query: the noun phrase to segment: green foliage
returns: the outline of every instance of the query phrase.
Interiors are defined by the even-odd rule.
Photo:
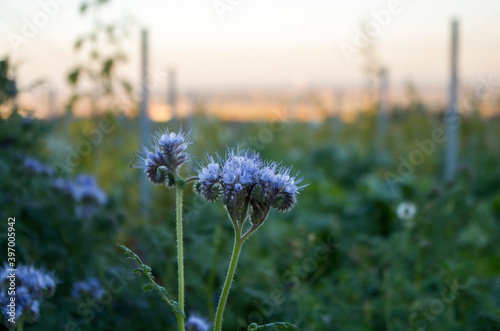
[[[469,117],[461,124],[461,166],[455,183],[447,184],[441,181],[443,144],[436,144],[435,149],[414,171],[390,188],[384,175],[388,171],[398,175],[399,157],[407,158],[416,148],[415,139],[423,140],[432,136],[432,129],[444,126],[441,118],[428,114],[399,112],[392,117],[385,152],[375,151],[372,145],[375,120],[370,116],[362,116],[352,123],[339,126],[332,121],[316,124],[287,122],[270,143],[254,146],[264,158],[278,159],[298,170],[309,186],[299,195],[296,207],[288,214],[272,213],[257,234],[245,242],[224,318],[224,330],[246,330],[253,322],[262,325],[274,320],[290,321],[300,330],[404,330],[420,328],[430,330],[494,330],[500,328],[500,252],[497,243],[500,238],[500,156],[498,149],[500,122],[498,118]],[[132,276],[112,242],[123,242],[140,256],[147,256],[151,274],[157,284],[176,284],[175,217],[175,191],[153,186],[147,209],[138,203],[142,173],[129,167],[138,147],[139,125],[134,119],[109,116],[116,129],[103,135],[102,141],[65,176],[69,178],[81,173],[92,173],[111,198],[90,220],[80,219],[75,213],[76,203],[54,188],[49,177],[28,172],[22,164],[23,156],[33,156],[45,163],[64,162],[66,150],[55,142],[63,141],[74,149],[104,117],[67,121],[63,118],[48,122],[13,114],[0,120],[0,175],[11,180],[0,180],[1,219],[16,216],[19,261],[53,270],[61,281],[53,298],[43,304],[39,322],[26,326],[36,330],[61,330],[72,320],[83,330],[142,329],[154,320],[158,329],[175,330],[175,316],[165,312],[156,295],[142,290],[159,291],[153,284],[141,289]],[[209,319],[214,315],[232,246],[233,231],[225,210],[218,204],[207,203],[186,188],[184,199],[186,313],[188,317],[194,312]],[[264,129],[277,127],[268,123],[225,123],[214,119],[191,118],[182,125],[191,130],[194,144],[189,147],[196,158],[203,159],[206,152],[223,154],[225,142],[235,146],[249,141]],[[97,277],[109,291],[122,282],[126,285],[107,301],[97,301],[96,308],[71,297],[72,283],[92,276]],[[418,209],[410,229],[396,215],[397,206],[407,200],[414,202]],[[187,166],[182,175],[188,179],[193,173]],[[4,233],[0,238],[0,247],[7,241]],[[168,127],[175,128],[180,124],[171,122]]]
[[[7,58],[0,60],[0,105],[1,105],[12,99],[16,96],[18,92],[15,81],[12,77],[11,69],[12,70],[10,63],[9,58],[5,57]]]
[[[77,62],[67,75],[67,80],[72,88],[72,94],[68,107],[71,112],[78,102],[85,100],[90,102],[93,113],[114,112],[120,112],[134,103],[132,99],[132,87],[126,77],[122,77],[119,73],[120,66],[127,61],[127,57],[123,50],[132,22],[126,18],[110,23],[102,23],[99,17],[101,7],[109,1],[96,0],[92,1],[84,1],[80,6],[80,14],[84,16],[89,14],[93,16],[94,25],[90,31],[78,37],[73,46],[76,56]],[[114,97],[111,101],[110,96]]]

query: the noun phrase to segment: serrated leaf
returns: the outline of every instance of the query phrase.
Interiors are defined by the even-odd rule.
[[[186,318],[184,313],[180,308],[176,302],[169,300],[167,296],[168,294],[167,290],[163,287],[157,284],[154,280],[154,278],[151,272],[151,268],[143,263],[141,259],[132,251],[124,245],[117,244],[117,246],[121,248],[128,257],[130,259],[135,260],[139,264],[140,268],[133,269],[133,273],[142,273],[149,278],[150,283],[143,284],[142,288],[144,292],[156,290],[157,292],[172,310],[176,315],[181,315],[185,320]]]
[[[168,293],[166,289],[164,287],[157,285],[157,288],[156,288],[159,294],[164,297],[167,297]]]
[[[183,316],[184,320],[186,320],[186,316],[182,310],[180,308],[177,302],[173,301],[171,301],[171,308],[175,314],[177,314]]]
[[[155,287],[153,284],[147,283],[143,285],[142,288],[144,292],[152,291],[156,288]]]

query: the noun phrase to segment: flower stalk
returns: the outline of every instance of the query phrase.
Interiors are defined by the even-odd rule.
[[[178,301],[180,309],[184,312],[184,270],[183,247],[183,241],[182,218],[182,199],[183,197],[182,192],[185,186],[184,180],[180,177],[179,177],[176,184],[176,222],[177,244],[178,270]],[[178,330],[184,330],[184,321],[182,317],[177,319],[178,323]]]
[[[191,144],[188,137],[181,129],[179,133],[171,132],[167,129],[156,132],[153,138],[153,143],[148,147],[144,146],[136,155],[136,162],[132,167],[143,169],[147,179],[153,184],[165,184],[167,188],[173,188],[175,185],[176,193],[176,228],[177,250],[178,276],[178,303],[171,302],[166,296],[166,290],[154,282],[149,266],[141,271],[150,278],[151,286],[146,286],[145,290],[156,289],[176,315],[178,330],[185,331],[184,294],[184,271],[182,218],[183,190],[186,186],[186,182],[182,177],[178,176],[178,170],[180,166],[189,161],[191,157],[186,151],[187,147]],[[132,252],[127,249],[126,252],[130,257],[138,262],[142,266],[140,259]]]
[[[252,154],[246,150],[242,151],[229,149],[225,159],[219,158],[218,162],[211,156],[207,157],[208,164],[204,166],[200,165],[198,172],[198,181],[194,190],[208,201],[213,202],[220,200],[226,208],[235,232],[234,244],[231,259],[217,308],[214,326],[215,331],[221,331],[224,311],[242,247],[244,242],[261,226],[268,217],[270,209],[274,208],[282,213],[292,209],[296,201],[296,196],[303,187],[296,184],[302,180],[290,175],[290,169],[281,167],[276,162],[263,162],[258,154]],[[244,234],[243,232],[244,224],[248,218],[250,225]]]
[[[222,330],[222,323],[223,315],[229,292],[234,276],[242,246],[244,241],[241,237],[241,230],[235,229],[235,237],[231,260],[229,267],[223,287],[220,299],[217,307],[215,323],[215,330],[218,331]]]

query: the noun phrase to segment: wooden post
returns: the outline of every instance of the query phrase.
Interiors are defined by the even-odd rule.
[[[338,89],[334,91],[333,110],[332,115],[330,119],[332,130],[334,134],[335,139],[338,143],[341,139],[343,127],[343,100],[344,94],[343,90]]]
[[[343,104],[344,94],[343,90],[342,90],[339,89],[334,91],[334,99],[333,116],[338,118],[342,119],[343,113]]]
[[[47,105],[48,109],[48,114],[50,119],[53,120],[55,119],[57,115],[56,102],[56,93],[54,88],[53,87],[49,87],[48,92],[48,101]]]
[[[150,139],[151,124],[149,118],[148,112],[149,92],[149,85],[147,67],[148,69],[148,31],[143,28],[141,36],[141,90],[140,113],[140,125],[141,145],[146,146]],[[150,190],[150,186],[145,176],[141,176],[141,183],[140,198],[143,214],[147,214],[151,194]]]
[[[389,109],[389,85],[388,72],[385,68],[381,68],[379,72],[379,97],[377,113],[376,142],[376,146],[379,148],[384,148],[385,146],[386,134],[387,136]]]
[[[447,127],[447,139],[445,159],[444,179],[449,182],[453,181],[455,176],[458,154],[458,116],[457,107],[458,73],[457,65],[458,59],[458,20],[453,20],[452,25],[451,60],[451,74],[449,107],[445,116],[445,120]]]
[[[173,67],[168,70],[168,103],[170,107],[172,114],[173,119],[178,117],[177,106],[177,102],[178,98],[177,94],[176,75],[176,71]]]

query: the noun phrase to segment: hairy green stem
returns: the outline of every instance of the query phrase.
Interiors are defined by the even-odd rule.
[[[178,268],[178,303],[180,308],[184,313],[184,270],[183,249],[182,214],[182,191],[184,187],[183,183],[179,182],[176,186],[176,219],[177,241]],[[182,316],[176,315],[177,319],[178,329],[180,331],[184,331],[184,320]]]
[[[182,315],[176,314],[177,323],[177,327],[179,331],[181,330],[184,331],[185,329],[185,324],[184,319]]]
[[[242,245],[244,241],[241,237],[241,230],[235,227],[235,238],[233,250],[231,260],[224,284],[223,289],[217,308],[215,324],[215,331],[222,331],[222,322],[223,314],[227,300],[229,292],[235,272]]]
[[[17,323],[18,323],[17,330],[18,331],[23,331],[23,321],[22,316]]]

